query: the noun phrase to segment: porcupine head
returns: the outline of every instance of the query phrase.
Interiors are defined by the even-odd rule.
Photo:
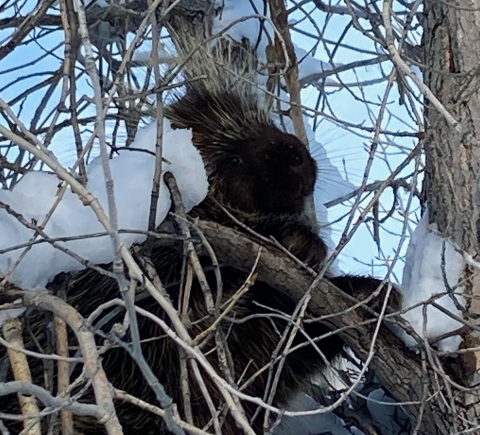
[[[194,145],[200,150],[209,178],[210,194],[226,206],[244,213],[277,213],[296,214],[304,212],[304,199],[313,193],[317,175],[317,165],[305,145],[296,136],[286,133],[274,124],[264,103],[258,81],[252,53],[244,51],[240,62],[234,63],[230,44],[222,44],[222,50],[190,45],[184,69],[188,82],[185,93],[176,97],[174,102],[164,109],[174,128],[192,129]]]

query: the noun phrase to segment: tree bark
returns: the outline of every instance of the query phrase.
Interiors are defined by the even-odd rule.
[[[426,139],[425,143],[426,171],[424,190],[429,207],[430,222],[438,224],[439,230],[474,258],[478,259],[479,247],[479,199],[478,178],[480,167],[479,129],[480,121],[479,63],[480,55],[480,12],[478,2],[472,0],[443,2],[434,0],[425,0],[424,52],[426,65],[425,82],[458,124],[452,127],[440,112],[426,102]],[[480,400],[475,390],[470,394],[460,390],[447,381],[453,391],[449,392],[450,400],[450,416],[439,415],[439,418],[451,418],[451,430],[455,433],[476,427],[480,414]],[[451,368],[453,380],[466,387],[473,387],[478,381],[478,370],[480,366],[480,355],[477,350],[465,353]],[[470,268],[464,272],[468,281],[464,287],[467,295],[480,297],[480,280]],[[480,301],[473,298],[467,298],[466,320],[470,323],[480,314]],[[472,348],[479,345],[479,334],[473,331],[466,335],[462,348]]]

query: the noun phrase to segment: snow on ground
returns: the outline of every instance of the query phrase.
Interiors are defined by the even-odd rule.
[[[404,297],[403,306],[404,310],[431,299],[457,317],[462,319],[462,312],[459,306],[464,306],[463,288],[457,285],[464,269],[464,263],[463,256],[455,250],[452,244],[437,234],[435,225],[428,226],[428,211],[426,211],[413,234],[408,247],[402,283],[402,292]],[[461,323],[429,304],[426,310],[426,320],[424,316],[424,304],[408,311],[402,315],[410,324],[419,336],[431,339],[456,330],[462,327]],[[439,349],[443,351],[453,351],[457,350],[462,340],[458,335],[441,340],[438,344]],[[403,337],[408,345],[415,345],[416,341],[410,336]],[[432,297],[443,292],[444,296],[437,298]],[[446,287],[444,277],[446,277],[448,285]],[[442,259],[444,255],[444,267]]]
[[[132,146],[149,152],[121,150],[119,155],[110,160],[118,218],[119,229],[147,231],[151,191],[155,166],[156,123],[140,129]],[[200,154],[191,141],[191,130],[172,130],[167,119],[164,124],[163,157],[170,163],[163,163],[163,170],[171,171],[176,178],[186,209],[189,210],[204,199],[208,190],[207,178]],[[23,215],[28,222],[35,222],[40,225],[55,201],[60,181],[55,175],[43,172],[32,172],[26,174],[12,191],[0,190],[0,201],[10,205],[12,209]],[[69,272],[83,269],[83,265],[75,259],[55,248],[50,243],[42,243],[33,246],[9,278],[11,282],[27,289],[41,289],[61,271]],[[105,231],[90,207],[84,206],[76,194],[67,189],[60,203],[45,227],[45,233],[51,238],[59,238],[90,234]],[[108,235],[60,243],[93,264],[110,263],[113,259],[112,244]],[[33,230],[28,229],[4,210],[0,208],[0,251],[28,242],[34,234]],[[102,165],[96,159],[88,168],[88,188],[99,200],[103,208],[108,212],[108,201]],[[158,224],[165,219],[171,204],[170,195],[162,180],[156,218]],[[22,248],[0,254],[0,276],[7,275],[21,254]],[[147,236],[140,234],[122,234],[121,237],[127,247],[144,241]]]

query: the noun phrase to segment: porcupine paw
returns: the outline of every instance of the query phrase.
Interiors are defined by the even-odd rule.
[[[301,261],[310,267],[315,270],[319,270],[327,258],[328,252],[326,244],[313,229],[304,224],[292,220],[292,221],[284,225],[281,229],[278,235],[272,234],[278,241],[283,246],[287,249]]]

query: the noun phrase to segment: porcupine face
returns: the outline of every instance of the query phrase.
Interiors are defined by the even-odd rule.
[[[303,143],[296,136],[282,132],[268,117],[268,114],[261,108],[255,96],[245,97],[234,90],[212,94],[204,88],[193,88],[183,97],[166,109],[166,114],[171,121],[174,128],[190,128],[193,132],[193,141],[201,153],[208,173],[210,185],[210,193],[225,205],[235,208],[243,212],[282,213],[299,213],[303,211],[304,199],[313,192],[317,174],[316,164]]]
[[[262,123],[243,139],[234,141],[230,143],[214,156],[207,158],[211,184],[211,189],[214,196],[227,205],[246,212],[283,213],[299,213],[303,210],[305,197],[313,193],[317,174],[317,165],[306,148],[297,137],[283,132],[272,124]]]

